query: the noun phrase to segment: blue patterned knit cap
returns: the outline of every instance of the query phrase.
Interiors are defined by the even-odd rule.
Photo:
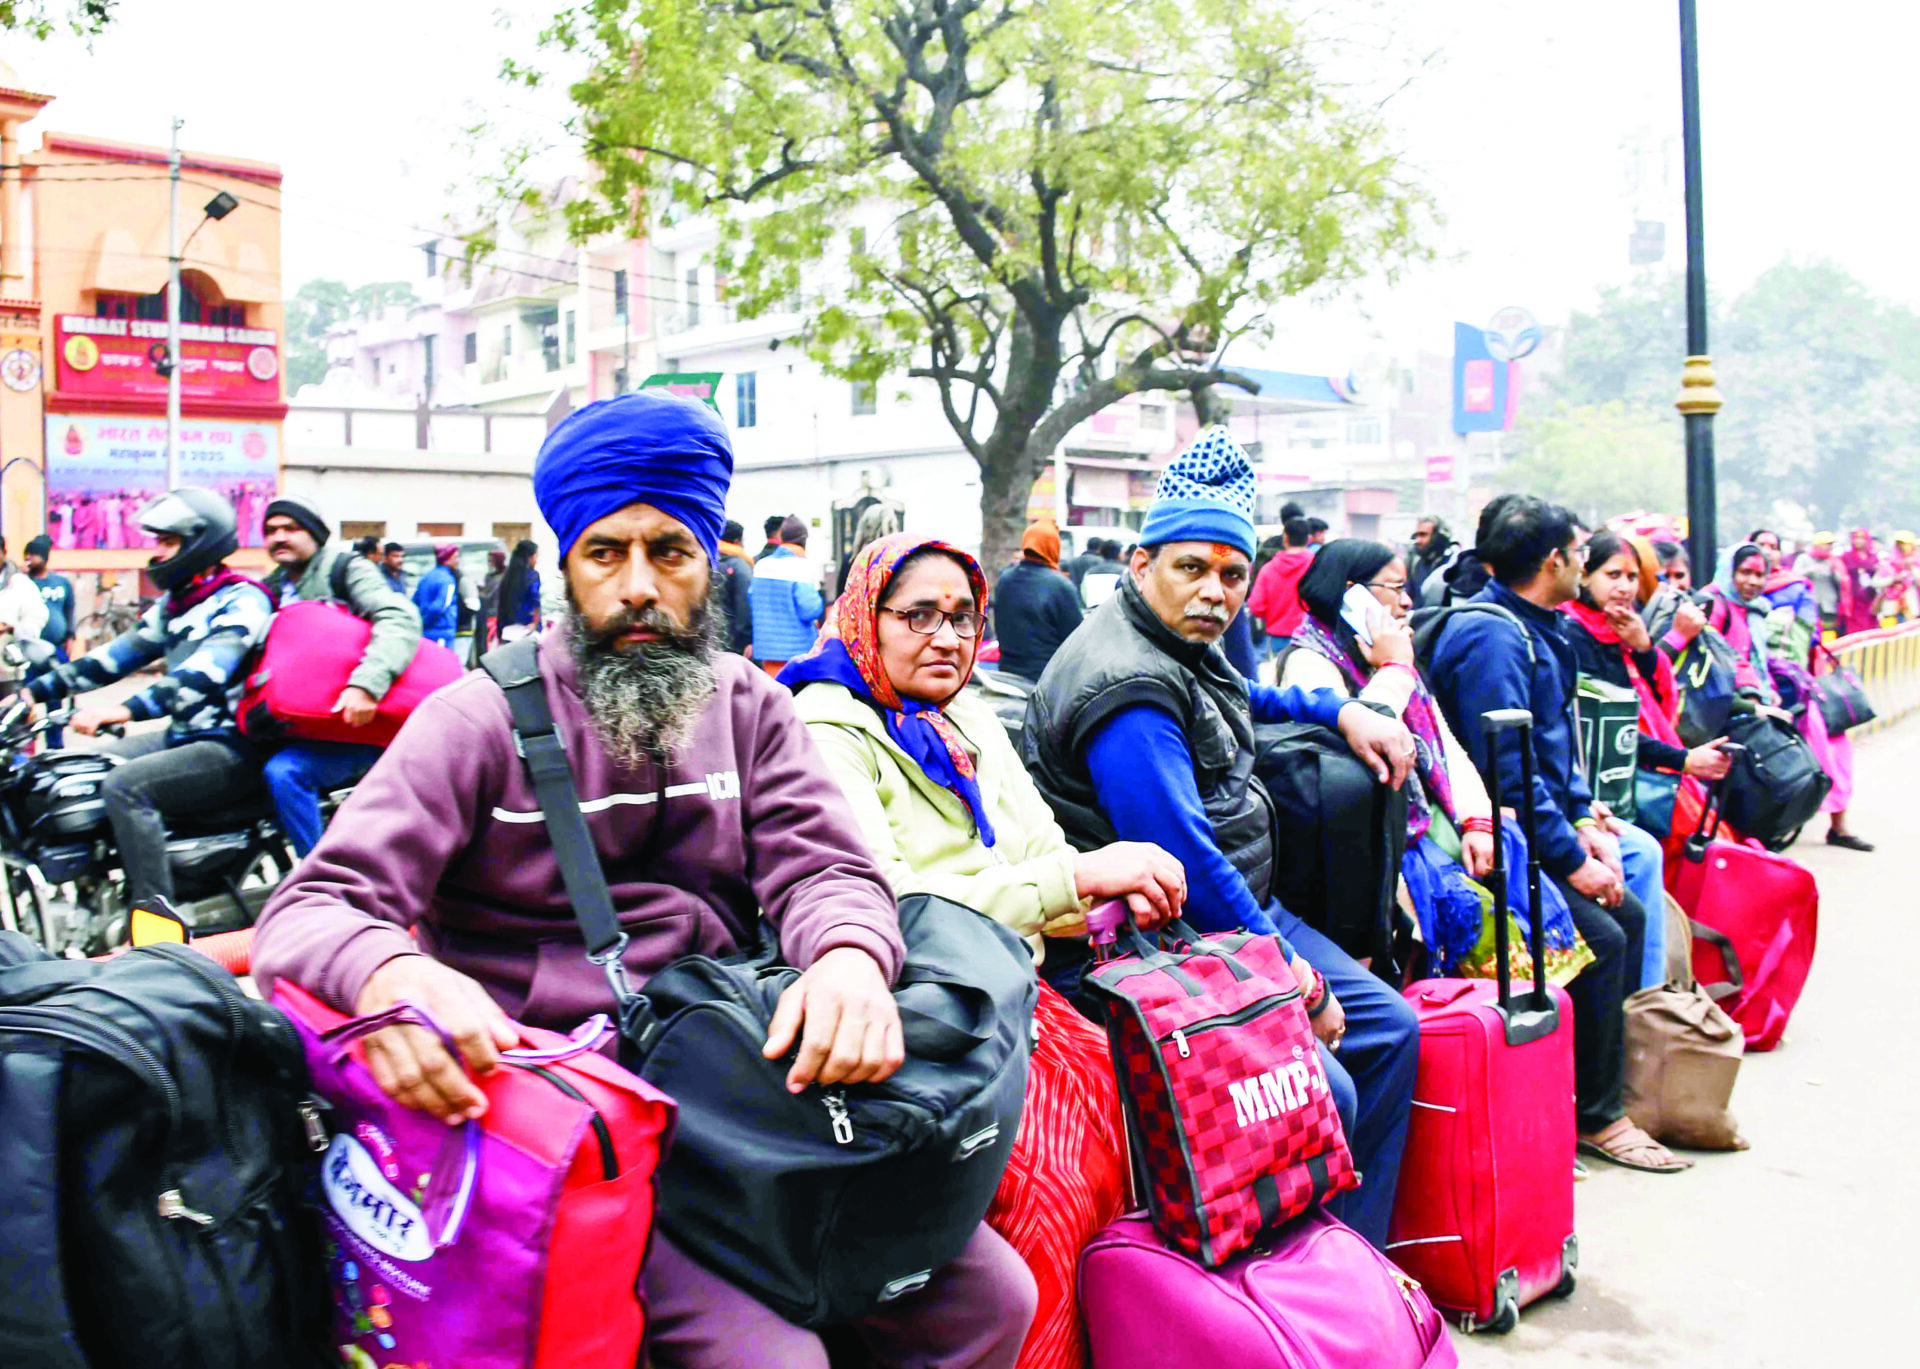
[[[1183,541],[1201,541],[1230,545],[1252,558],[1255,548],[1254,506],[1255,476],[1249,456],[1222,425],[1205,428],[1193,445],[1175,457],[1161,475],[1138,540],[1143,547]]]

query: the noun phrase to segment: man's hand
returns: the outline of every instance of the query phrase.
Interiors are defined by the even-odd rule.
[[[68,725],[77,733],[89,736],[96,735],[103,727],[125,724],[132,721],[132,714],[123,704],[103,707],[86,708],[74,714]]]
[[[1494,866],[1495,840],[1493,833],[1473,831],[1464,833],[1461,838],[1463,865],[1469,876],[1479,880],[1492,872]]]
[[[1328,984],[1326,988],[1326,1006],[1318,1016],[1310,1018],[1310,1023],[1317,1037],[1332,1050],[1337,1050],[1345,1030],[1344,1011]],[[1304,1002],[1315,988],[1315,972],[1303,956],[1296,953],[1290,963]]]
[[[836,947],[823,954],[779,999],[763,1052],[767,1059],[778,1059],[800,1041],[799,1053],[785,1080],[789,1091],[798,1095],[810,1084],[879,1082],[891,1076],[904,1062],[904,1043],[898,1011],[880,967],[868,953],[855,947]]]
[[[1102,901],[1117,898],[1125,899],[1140,929],[1152,932],[1179,915],[1186,896],[1186,881],[1182,863],[1153,843],[1119,842],[1075,857],[1074,868],[1077,895],[1083,900]]]
[[[1707,624],[1708,620],[1705,611],[1690,599],[1682,601],[1673,620],[1673,627],[1684,641],[1692,641]]]
[[[1606,620],[1629,650],[1636,652],[1645,652],[1651,645],[1651,639],[1645,622],[1630,604],[1611,604],[1603,611]]]
[[[341,714],[346,725],[353,728],[364,727],[374,721],[379,703],[369,692],[357,686],[349,685],[342,691],[331,711]]]
[[[1398,790],[1412,768],[1415,754],[1413,736],[1400,721],[1380,715],[1364,704],[1350,701],[1338,711],[1338,728],[1353,751],[1375,774],[1379,781]]]
[[[1585,863],[1567,877],[1567,882],[1578,892],[1605,908],[1616,907],[1622,900],[1624,889],[1620,876],[1598,860],[1590,856]]]
[[[405,1001],[424,1009],[448,1032],[468,1067],[484,1076],[499,1067],[499,1052],[516,1045],[518,1030],[477,981],[424,955],[404,954],[384,963],[366,982],[354,1005],[356,1017],[377,1013]],[[433,1032],[416,1026],[397,1026],[365,1038],[365,1059],[377,1085],[398,1103],[428,1113],[450,1125],[483,1116],[487,1109],[487,1098]]]
[[[1623,869],[1617,840],[1606,828],[1605,823],[1610,820],[1610,816],[1605,819],[1599,819],[1593,824],[1577,828],[1576,835],[1580,845],[1589,857],[1602,863],[1618,878],[1623,878]]]
[[[1686,774],[1710,783],[1724,778],[1730,771],[1732,759],[1722,748],[1729,739],[1722,737],[1688,751],[1684,768]]]
[[[1372,644],[1363,648],[1363,653],[1368,661],[1376,670],[1389,665],[1414,666],[1415,658],[1411,628],[1401,620],[1387,618],[1375,629]]]

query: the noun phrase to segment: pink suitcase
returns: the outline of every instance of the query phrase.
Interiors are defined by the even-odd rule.
[[[465,671],[456,654],[437,643],[422,638],[411,663],[380,700],[374,720],[363,728],[349,728],[332,709],[371,640],[372,625],[337,603],[300,601],[278,610],[255,668],[249,674],[238,712],[240,731],[259,741],[290,739],[389,746],[409,714],[432,692],[461,678]]]
[[[1533,839],[1531,717],[1525,710],[1497,710],[1484,716],[1494,745],[1505,731],[1518,731],[1527,791],[1524,809],[1529,848],[1530,940],[1537,974],[1532,989],[1513,994],[1508,968],[1506,871],[1497,863],[1492,879],[1499,980],[1430,979],[1411,984],[1404,994],[1420,1018],[1421,1044],[1408,1136],[1386,1251],[1424,1286],[1436,1305],[1457,1314],[1465,1330],[1511,1331],[1522,1307],[1544,1296],[1572,1293],[1577,1263],[1573,1192],[1576,1133],[1572,1013],[1566,994],[1546,984],[1537,846]],[[1500,807],[1497,773],[1488,776],[1495,811]]]

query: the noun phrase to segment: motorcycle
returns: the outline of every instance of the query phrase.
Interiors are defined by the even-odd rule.
[[[1001,722],[1017,749],[1020,745],[1025,721],[1028,698],[1037,683],[1024,677],[995,669],[976,671],[967,687],[985,700]]]
[[[0,712],[0,879],[5,894],[0,923],[35,940],[57,956],[93,956],[127,943],[129,912],[124,879],[102,792],[107,778],[123,760],[111,754],[59,749],[32,755],[33,744],[45,731],[70,723],[72,710],[56,710],[35,721],[25,703],[14,697]],[[266,794],[259,797],[188,817],[170,816],[167,850],[176,893],[172,909],[196,935],[250,926],[275,888],[295,863]],[[0,653],[10,665],[33,664],[17,643]],[[121,727],[101,728],[104,735],[122,735]]]

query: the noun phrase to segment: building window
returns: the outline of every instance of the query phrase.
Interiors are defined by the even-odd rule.
[[[688,328],[699,326],[700,320],[699,272],[697,267],[688,270],[685,277],[686,293],[686,318]]]
[[[1347,440],[1350,445],[1379,445],[1383,439],[1383,427],[1381,419],[1377,416],[1367,416],[1350,419],[1347,425]]]
[[[625,365],[615,367],[612,376],[613,391],[615,395],[622,395],[628,392],[629,371]]]
[[[852,382],[851,389],[851,415],[856,416],[866,416],[875,415],[877,408],[877,384],[871,381]]]
[[[430,280],[438,275],[438,264],[437,243],[431,242],[422,245],[426,263],[426,275]]]
[[[424,396],[430,404],[435,381],[436,371],[437,337],[429,335],[423,338],[423,356]]]
[[[496,522],[492,526],[492,534],[495,539],[511,550],[518,542],[531,539],[531,525],[523,522],[513,523]]]
[[[627,319],[629,306],[628,301],[628,272],[624,269],[616,269],[613,274],[613,297],[614,311],[616,319],[623,320]]]
[[[387,524],[383,521],[359,521],[343,520],[340,526],[340,538],[343,543],[351,543],[365,537],[385,538]]]
[[[750,428],[757,425],[757,372],[745,372],[736,374],[736,428]]]
[[[458,539],[464,536],[464,523],[426,523],[417,524],[417,535],[424,537]]]
[[[477,363],[478,358],[478,347],[477,332],[470,331],[464,335],[463,344],[463,362],[469,365]]]
[[[573,311],[569,311],[565,314],[564,323],[564,359],[567,364],[573,364],[576,359],[576,315]]]
[[[502,343],[501,354],[503,358],[511,356],[513,352],[514,326],[510,323],[503,327],[502,334]]]

